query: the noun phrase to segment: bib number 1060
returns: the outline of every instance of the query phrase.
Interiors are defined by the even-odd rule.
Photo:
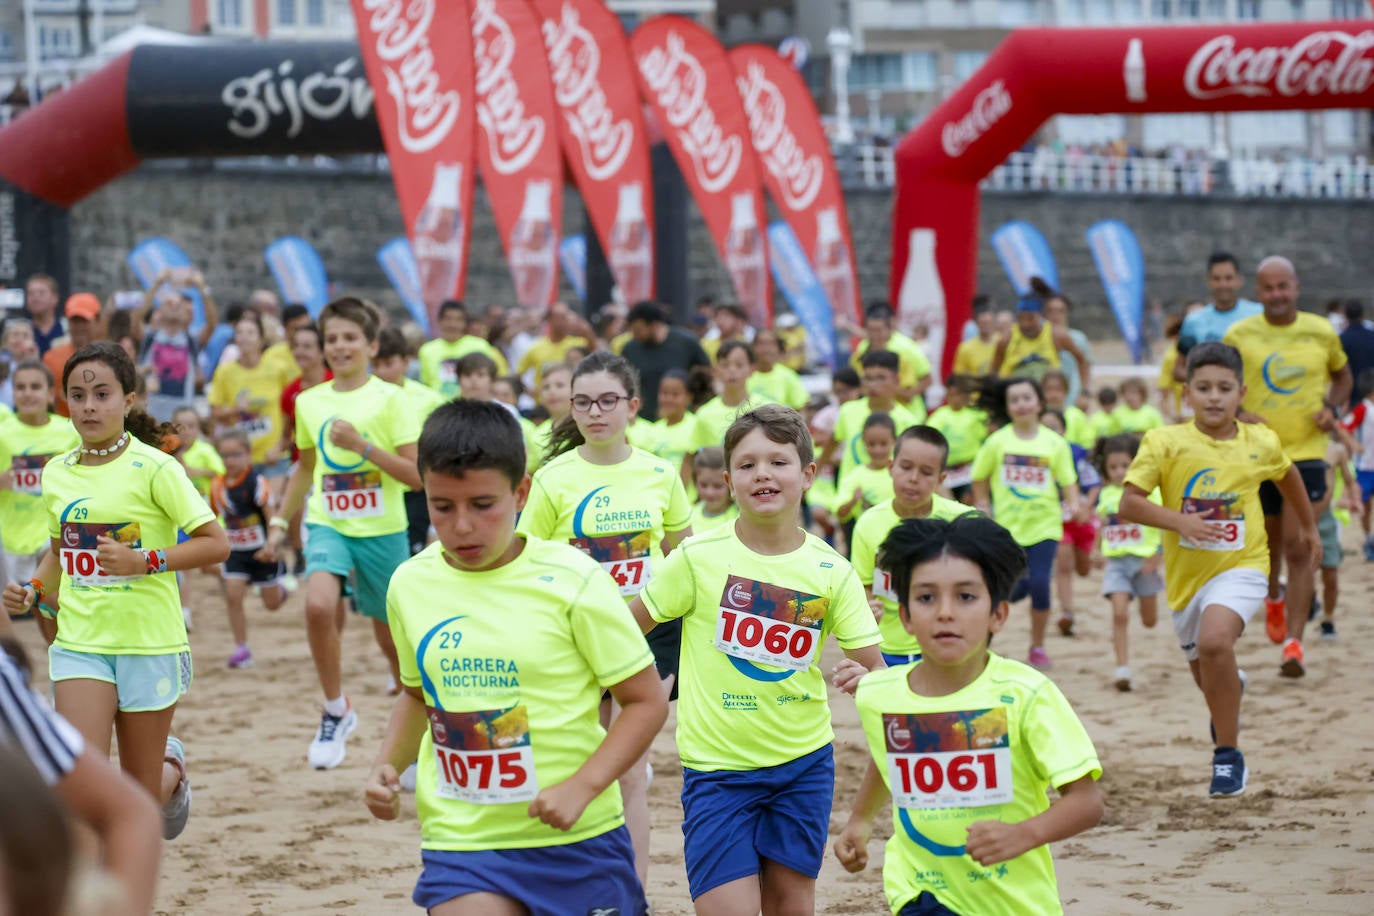
[[[816,645],[817,631],[813,628],[796,625],[752,614],[721,608],[719,613],[716,645],[720,650],[737,657],[796,670],[805,670],[810,665]]]

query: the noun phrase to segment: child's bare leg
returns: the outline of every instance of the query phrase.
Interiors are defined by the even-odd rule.
[[[812,916],[815,912],[815,879],[768,859],[762,859],[759,885],[762,893],[762,911],[765,916]]]
[[[247,580],[239,578],[223,579],[227,614],[232,635],[236,645],[245,645],[247,641],[247,623],[244,602],[248,584]]]
[[[1142,624],[1146,628],[1152,628],[1156,625],[1158,617],[1158,599],[1156,595],[1139,597],[1139,613]]]
[[[1129,612],[1130,594],[1118,592],[1109,595],[1112,611],[1112,640],[1117,666],[1124,667],[1129,666],[1128,632],[1129,624]]]
[[[1210,605],[1204,609],[1198,639],[1198,655],[1196,675],[1207,702],[1216,734],[1217,747],[1235,747],[1238,739],[1240,701],[1242,690],[1233,646],[1244,630],[1242,618],[1226,606]]]

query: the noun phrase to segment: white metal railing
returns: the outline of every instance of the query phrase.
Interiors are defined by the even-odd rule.
[[[1182,158],[1093,156],[1043,148],[1036,151],[1014,153],[982,182],[984,190],[1135,194],[1374,199],[1374,165],[1364,156],[1347,157],[1267,159],[1250,156],[1220,159],[1194,154]],[[889,188],[896,182],[892,146],[867,143],[854,147],[855,181],[866,188]]]

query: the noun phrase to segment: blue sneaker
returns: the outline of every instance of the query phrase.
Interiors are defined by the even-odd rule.
[[[1210,797],[1228,797],[1243,794],[1248,778],[1248,772],[1242,753],[1236,748],[1218,748],[1214,750],[1212,769],[1213,773],[1209,791]]]
[[[1374,561],[1374,534],[1371,534],[1366,540],[1363,548],[1365,557],[1367,561]]]

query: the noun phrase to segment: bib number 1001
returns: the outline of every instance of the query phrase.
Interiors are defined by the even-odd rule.
[[[337,518],[365,517],[382,515],[381,491],[377,489],[367,489],[364,490],[324,492],[323,497],[327,513],[331,516]]]
[[[809,668],[816,648],[817,630],[757,615],[721,608],[718,617],[716,647],[727,654],[747,660],[800,671]]]

